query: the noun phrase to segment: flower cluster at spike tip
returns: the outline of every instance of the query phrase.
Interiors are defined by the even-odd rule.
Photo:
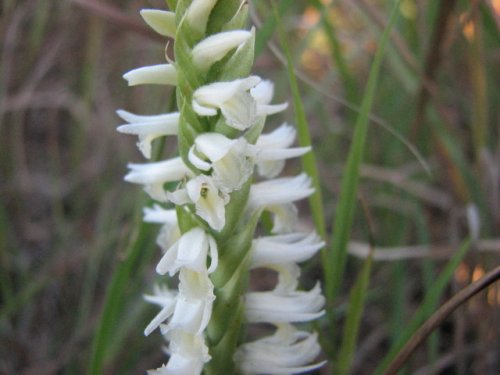
[[[298,329],[293,324],[315,320],[323,314],[324,299],[319,284],[308,291],[298,291],[299,263],[310,259],[324,244],[317,234],[296,232],[298,212],[295,202],[314,194],[310,178],[305,174],[278,178],[287,159],[298,157],[310,151],[310,147],[292,147],[296,133],[293,127],[286,123],[268,133],[262,133],[266,117],[286,109],[287,103],[272,104],[274,83],[248,73],[253,61],[255,30],[242,30],[246,20],[247,6],[235,0],[234,12],[217,12],[217,0],[178,1],[175,11],[148,9],[141,11],[142,17],[157,33],[175,39],[174,61],[135,69],[123,75],[130,85],[155,84],[176,86],[179,112],[155,115],[137,115],[120,109],[117,114],[127,123],[118,127],[118,131],[138,136],[138,147],[144,157],[150,160],[153,140],[167,136],[178,136],[180,156],[169,160],[129,165],[126,181],[141,185],[156,204],[144,209],[144,220],[162,225],[157,241],[164,253],[155,270],[160,275],[178,276],[178,290],[158,285],[152,294],[145,297],[148,302],[159,305],[160,311],[144,330],[147,336],[158,328],[167,341],[168,362],[158,369],[148,371],[150,375],[218,373],[271,374],[291,374],[305,372],[320,367],[323,363],[314,362],[320,351],[316,334]],[[264,267],[277,273],[277,284],[271,291],[247,291],[249,270]],[[274,334],[249,342],[241,342],[242,323],[268,323],[275,327]],[[273,220],[267,235],[254,238],[263,211]],[[176,188],[166,190],[165,183],[176,182]]]

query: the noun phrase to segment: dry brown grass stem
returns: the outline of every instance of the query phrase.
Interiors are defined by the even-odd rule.
[[[406,362],[416,349],[425,339],[429,335],[456,309],[480,292],[500,279],[500,266],[497,267],[475,282],[466,287],[454,296],[443,305],[421,326],[393,360],[383,375],[396,375],[401,368]]]
[[[414,259],[426,259],[430,258],[439,259],[445,259],[451,257],[454,251],[451,246],[443,245],[419,245],[415,246],[393,247],[378,247],[374,248],[372,257],[374,261],[396,261]],[[475,249],[480,252],[496,253],[500,253],[500,239],[495,239],[479,240],[475,245]],[[366,243],[351,241],[348,248],[349,254],[362,259],[367,258],[370,251],[371,246]]]

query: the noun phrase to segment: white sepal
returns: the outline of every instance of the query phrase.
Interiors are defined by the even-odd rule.
[[[263,80],[256,86],[249,91],[251,95],[257,103],[257,116],[265,116],[270,115],[284,111],[288,107],[287,103],[276,104],[272,105],[270,103],[272,100],[274,93],[274,85],[271,81],[267,80]]]
[[[155,9],[142,9],[140,13],[145,22],[156,32],[163,36],[174,38],[176,30],[175,17],[175,12],[161,10]]]
[[[265,209],[269,206],[285,204],[293,202],[307,197],[314,193],[314,189],[310,187],[311,183],[310,177],[303,173],[294,177],[287,177],[269,180],[255,184],[251,186],[248,206],[252,209]]]
[[[165,287],[155,286],[153,295],[145,295],[144,297],[146,301],[160,306],[161,310],[152,320],[144,330],[144,334],[147,336],[154,330],[162,323],[171,316],[174,310],[176,300],[177,292],[172,291]]]
[[[171,64],[160,64],[158,65],[148,66],[135,69],[128,72],[123,75],[123,78],[127,80],[129,86],[132,86],[144,84],[177,85],[177,75],[175,67]]]
[[[177,112],[166,114],[150,116],[140,116],[122,110],[118,110],[117,113],[120,117],[130,123],[119,126],[117,129],[121,133],[137,135],[139,138],[138,147],[145,157],[149,159],[151,156],[151,144],[153,140],[161,136],[174,135],[178,134],[179,113]]]
[[[168,182],[178,181],[191,174],[190,170],[185,165],[180,157],[179,157],[168,160],[159,162],[142,164],[129,164],[128,167],[131,171],[123,178],[129,182],[144,185],[144,190],[154,199],[160,201],[166,201],[166,193],[163,185]]]
[[[272,178],[276,176],[282,171],[284,164],[284,160],[300,156],[310,151],[311,147],[305,147],[289,148],[294,141],[296,132],[294,128],[285,123],[281,126],[270,133],[261,135],[254,146],[252,146],[255,151],[257,168],[260,175],[267,178]]]
[[[234,359],[244,374],[248,375],[267,374],[271,375],[298,374],[304,372],[311,371],[322,366],[325,362],[311,364],[321,351],[319,346],[316,333],[310,333],[296,330],[292,325],[284,324],[279,326],[275,334],[243,345],[239,347],[235,355]]]
[[[207,71],[214,63],[220,60],[230,51],[236,48],[244,43],[252,36],[251,32],[244,30],[233,30],[212,35],[204,39],[195,46],[192,51],[193,62],[197,67],[203,71]]]
[[[319,317],[324,314],[324,310],[321,310],[324,304],[324,298],[321,293],[321,289],[319,283],[310,291],[289,291],[286,293],[281,293],[277,290],[262,292],[251,292],[246,294],[245,299],[245,306],[246,318],[248,322],[256,323],[265,322],[273,324],[311,321]]]
[[[251,267],[253,268],[272,264],[292,262],[297,263],[305,261],[311,258],[318,250],[322,248],[325,244],[315,232],[309,234],[299,233],[295,233],[280,235],[261,237],[253,240],[251,254]]]

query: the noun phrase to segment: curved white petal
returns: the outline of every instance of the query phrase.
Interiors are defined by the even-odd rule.
[[[159,162],[142,164],[128,164],[130,171],[124,178],[128,182],[145,185],[144,186],[145,191],[154,199],[161,201],[166,201],[166,196],[163,184],[168,182],[179,181],[192,172],[185,166],[180,157],[179,157],[168,160]]]
[[[273,375],[278,374],[296,374],[313,370],[322,366],[325,362],[311,364],[319,354],[320,350],[316,334],[300,331],[287,324],[279,326],[276,332],[273,336],[263,338],[243,345],[238,348],[234,358],[243,373],[248,375],[267,374]]]
[[[192,270],[196,272],[207,272],[207,257],[209,253],[212,255],[217,252],[217,247],[215,241],[210,241],[210,237],[202,228],[196,227],[182,235],[180,239],[166,252],[158,264],[156,269],[158,273],[162,275],[168,272],[172,277],[179,269],[184,268]],[[215,246],[215,250],[209,248]]]
[[[174,38],[176,30],[175,18],[175,14],[174,12],[155,9],[141,9],[140,14],[144,20],[152,29],[158,33],[163,36]]]
[[[269,80],[263,80],[249,91],[252,96],[258,104],[268,104],[271,102],[274,95],[274,83]]]
[[[305,198],[314,193],[314,189],[310,187],[311,183],[310,177],[303,173],[294,177],[290,177],[280,178],[262,182],[252,185],[249,198],[249,207],[256,209],[266,208],[268,206],[290,203]]]
[[[299,291],[293,291],[281,296],[276,290],[267,292],[255,292],[247,293],[245,297],[245,309],[247,321],[254,323],[262,322],[266,322],[275,324],[282,323],[301,322],[313,320],[323,315],[324,311],[321,310],[324,304],[324,298],[321,294],[321,290],[318,283],[312,290],[307,292]]]
[[[195,46],[192,51],[193,63],[199,68],[203,70],[207,70],[216,62],[222,59],[228,52],[244,43],[246,41],[252,36],[251,32],[244,30],[233,30],[212,35],[204,39]]]
[[[144,84],[177,85],[177,75],[175,67],[171,64],[160,64],[158,65],[148,66],[135,69],[130,71],[123,75],[123,78],[128,81],[129,86],[132,86]]]
[[[193,0],[190,5],[186,12],[186,19],[190,26],[194,29],[201,33],[204,33],[208,19],[209,15],[217,0]]]
[[[293,234],[270,236],[257,238],[253,241],[251,253],[251,267],[257,267],[272,264],[292,262],[297,263],[305,261],[311,258],[318,250],[322,248],[325,244],[316,233],[306,234],[300,234]]]

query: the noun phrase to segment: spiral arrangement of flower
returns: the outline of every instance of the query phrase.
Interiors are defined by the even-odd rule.
[[[247,4],[238,0],[177,0],[174,11],[148,9],[140,11],[143,18],[157,33],[174,39],[174,61],[135,69],[123,75],[130,85],[157,84],[176,86],[178,112],[149,116],[137,115],[119,109],[118,114],[126,123],[117,129],[121,132],[139,136],[138,147],[146,159],[151,157],[152,142],[159,137],[177,136],[179,156],[169,160],[130,165],[125,181],[142,185],[147,194],[158,203],[144,209],[144,220],[162,225],[157,241],[164,253],[155,270],[161,275],[178,276],[178,291],[160,285],[146,299],[161,309],[144,331],[147,336],[158,327],[168,343],[168,363],[148,374],[231,374],[238,372],[249,374],[289,374],[309,371],[324,364],[314,362],[320,350],[316,334],[298,329],[293,324],[314,320],[323,314],[324,299],[319,284],[307,292],[298,290],[299,264],[311,258],[324,244],[316,233],[296,232],[298,213],[295,202],[313,194],[310,178],[303,173],[293,177],[278,177],[287,159],[300,156],[310,151],[310,147],[292,147],[296,133],[292,126],[284,124],[269,133],[263,133],[266,117],[286,109],[287,103],[272,104],[273,84],[249,73],[253,64],[255,32],[244,29],[247,18]],[[263,266],[277,272],[277,285],[270,291],[248,291],[249,270]],[[275,327],[274,335],[244,343],[244,324],[267,323]],[[273,221],[268,231],[258,231],[264,211]],[[164,184],[176,181],[176,188],[168,191]],[[255,237],[257,232],[268,235]]]

